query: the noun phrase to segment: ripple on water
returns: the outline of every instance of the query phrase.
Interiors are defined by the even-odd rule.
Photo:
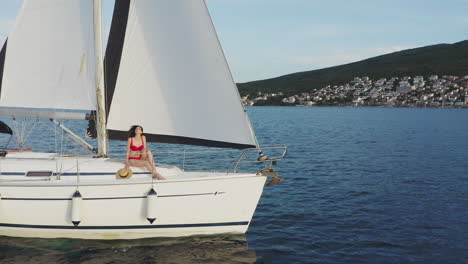
[[[81,262],[120,263],[244,263],[468,263],[466,232],[468,228],[467,193],[468,169],[468,109],[420,109],[336,108],[253,107],[248,110],[260,144],[288,144],[289,155],[275,167],[287,181],[265,189],[246,236],[240,239],[227,236],[212,238],[195,238],[112,242],[63,240],[16,240],[0,237],[0,262],[23,263],[33,260],[37,263],[77,263]],[[56,143],[47,137],[32,148],[47,149]],[[80,121],[71,125],[82,135],[88,123]],[[126,146],[115,140],[110,146],[112,151],[119,152]],[[167,145],[150,143],[150,148],[157,149]]]
[[[131,240],[110,241],[88,240],[56,239],[32,239],[1,237],[0,244],[1,251],[0,258],[0,263],[29,263],[33,259],[35,263],[182,263],[254,263],[257,258],[255,250],[249,250],[245,235],[223,235],[221,236],[204,236],[181,238],[170,238]]]

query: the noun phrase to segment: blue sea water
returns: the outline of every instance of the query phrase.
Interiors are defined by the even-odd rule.
[[[249,107],[248,111],[260,144],[286,144],[289,148],[288,156],[275,167],[286,180],[278,185],[266,187],[247,234],[239,236],[228,235],[171,239],[151,239],[128,241],[96,241],[61,239],[29,239],[0,237],[0,263],[46,262],[59,263],[468,263],[468,109],[363,108],[324,107],[320,108],[292,107]],[[114,142],[111,149],[116,150],[122,147],[122,143]],[[53,146],[53,141],[46,143],[42,146]]]

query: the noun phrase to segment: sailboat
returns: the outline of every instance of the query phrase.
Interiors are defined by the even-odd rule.
[[[267,180],[273,170],[269,168],[253,172],[238,172],[237,167],[249,151],[259,153],[266,148],[260,148],[246,112],[242,104],[204,0],[116,0],[105,56],[102,55],[101,0],[24,0],[20,13],[13,28],[0,53],[0,115],[5,116],[49,119],[68,133],[72,139],[96,154],[89,156],[82,156],[28,151],[6,152],[0,159],[0,235],[20,237],[99,239],[136,239],[150,237],[168,237],[228,233],[245,233],[248,229]],[[176,166],[158,164],[158,170],[167,180],[154,180],[149,172],[142,168],[135,168],[131,179],[116,179],[115,174],[124,164],[124,160],[109,157],[109,140],[126,140],[129,127],[135,124],[142,125],[148,142],[173,143],[208,147],[218,149],[240,149],[242,154],[227,171],[190,171]],[[96,124],[97,148],[89,144],[57,120],[90,120]],[[286,155],[286,147],[281,146],[281,154],[274,158],[262,156],[256,161],[268,168]],[[11,129],[0,129],[10,134]]]

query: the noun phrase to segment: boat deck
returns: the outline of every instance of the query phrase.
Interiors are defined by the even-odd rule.
[[[159,180],[153,179],[147,169],[142,167],[132,167],[133,174],[131,178],[127,179],[116,179],[116,172],[125,166],[125,162],[123,159],[101,158],[96,158],[88,156],[58,156],[54,153],[21,152],[17,153],[8,153],[7,156],[0,159],[0,185],[75,185],[79,183],[81,185],[88,185],[128,184],[156,182],[160,183],[177,181],[213,179],[214,178],[225,178],[226,176],[243,177],[252,176],[252,173],[231,173],[215,171],[185,171],[175,166],[158,164],[156,165],[157,171],[167,180]],[[39,172],[50,172],[51,176],[26,176],[31,173],[36,174]]]

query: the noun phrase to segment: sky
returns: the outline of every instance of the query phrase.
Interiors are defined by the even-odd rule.
[[[296,72],[307,71],[344,64],[405,49],[444,43],[453,43],[468,39],[468,0],[312,0],[206,0],[207,5],[236,82],[245,82],[270,78]],[[15,19],[21,6],[22,0],[2,0],[0,11],[0,42],[4,41],[14,24]],[[113,0],[104,0],[104,24],[108,33],[112,12]]]

